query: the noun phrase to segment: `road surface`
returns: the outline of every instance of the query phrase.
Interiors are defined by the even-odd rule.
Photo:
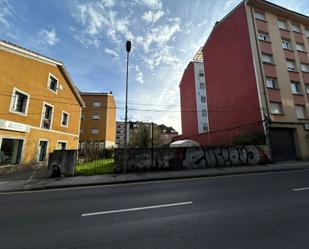
[[[294,171],[288,172],[183,180],[157,182],[47,191],[0,195],[0,209],[1,217],[0,221],[1,249],[13,248],[20,249],[24,248],[35,249],[61,248],[76,249],[83,248],[126,249],[130,248],[134,249],[211,248],[209,249],[237,248],[306,249],[309,245],[309,171]]]

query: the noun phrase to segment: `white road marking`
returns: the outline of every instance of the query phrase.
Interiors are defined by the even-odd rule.
[[[31,181],[36,173],[36,171],[33,172],[33,173],[27,181],[29,181],[27,182]]]
[[[304,191],[309,190],[309,187],[305,187],[303,188],[296,188],[292,190],[294,191]]]
[[[133,208],[126,209],[114,210],[98,212],[89,213],[81,214],[82,217],[98,215],[110,214],[114,213],[129,212],[142,210],[153,209],[169,207],[186,205],[190,205],[194,203],[191,201],[187,201],[189,202],[184,202],[168,204],[158,205],[153,206],[149,206]]]

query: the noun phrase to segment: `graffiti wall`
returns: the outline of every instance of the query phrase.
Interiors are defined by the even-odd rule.
[[[227,147],[205,148],[198,147],[194,148],[156,148],[152,150],[150,149],[129,149],[128,151],[127,168],[128,172],[152,170],[171,170],[194,169],[226,167],[249,165],[254,165],[270,163],[269,153],[266,146],[241,146],[239,147]],[[115,168],[116,172],[122,172],[124,163],[123,153],[123,149],[117,149],[115,152]]]

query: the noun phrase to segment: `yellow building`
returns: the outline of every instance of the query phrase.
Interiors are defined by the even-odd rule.
[[[0,154],[0,165],[22,164],[24,165],[35,162],[45,161],[49,153],[56,149],[77,149],[79,136],[81,110],[84,105],[83,101],[75,87],[63,63],[49,58],[7,42],[0,40]]]
[[[115,99],[111,92],[109,93],[84,92],[80,93],[80,94],[85,103],[85,107],[82,111],[82,117],[80,135],[81,148],[84,143],[93,143],[97,144],[101,148],[106,148],[115,147],[115,138],[116,116],[116,108]]]

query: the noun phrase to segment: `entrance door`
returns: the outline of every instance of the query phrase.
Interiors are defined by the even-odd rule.
[[[38,160],[41,161],[45,161],[46,157],[46,155],[48,143],[47,141],[40,141],[39,146],[39,156]]]
[[[296,160],[297,158],[294,140],[293,135],[293,129],[275,128],[271,128],[270,131],[270,137],[272,150],[273,158],[276,162],[277,161]]]
[[[0,164],[4,165],[7,164],[19,164],[20,162],[23,144],[23,140],[19,139],[13,139],[3,138],[2,141],[0,152]]]

